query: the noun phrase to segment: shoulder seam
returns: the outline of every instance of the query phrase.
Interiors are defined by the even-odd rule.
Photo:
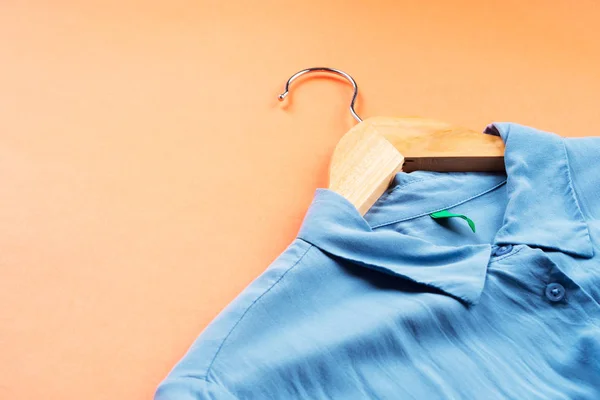
[[[288,269],[284,271],[282,275],[269,287],[254,300],[246,309],[237,321],[235,322],[230,330],[221,342],[214,355],[208,367],[207,368],[204,376],[200,378],[208,382],[210,382],[208,379],[212,367],[217,357],[224,345],[227,340],[233,332],[238,325],[243,319],[250,310],[256,303],[276,286],[295,266],[299,264],[306,255],[306,254],[315,246],[305,241],[309,246]]]

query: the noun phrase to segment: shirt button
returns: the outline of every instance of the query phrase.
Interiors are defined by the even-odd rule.
[[[557,302],[563,299],[565,295],[566,291],[563,285],[562,285],[558,283],[551,283],[547,285],[545,290],[545,294],[548,299],[553,302]]]
[[[507,254],[511,252],[513,248],[513,246],[509,244],[505,245],[499,246],[494,249],[493,254],[495,256],[501,256]]]

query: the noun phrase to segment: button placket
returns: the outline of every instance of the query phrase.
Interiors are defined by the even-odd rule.
[[[501,245],[494,248],[492,254],[493,256],[497,257],[505,255],[509,253],[513,250],[513,246],[511,244],[507,244],[505,245]]]
[[[557,302],[561,301],[565,297],[566,291],[565,287],[561,284],[556,282],[552,282],[547,285],[545,290],[545,294],[548,300],[553,302]]]
[[[550,265],[550,269],[545,280],[546,284],[542,295],[550,303],[558,305],[565,305],[568,303],[578,303],[588,295],[581,291],[579,285],[572,280],[569,275],[565,274],[559,266],[551,261]]]

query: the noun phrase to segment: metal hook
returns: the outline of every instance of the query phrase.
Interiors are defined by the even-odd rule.
[[[289,93],[289,87],[292,82],[299,77],[305,74],[313,72],[328,72],[336,74],[342,76],[348,80],[352,84],[354,91],[350,105],[350,111],[352,115],[358,122],[362,122],[362,120],[354,110],[354,106],[358,93],[358,87],[354,79],[348,74],[340,70],[335,69],[326,67],[315,67],[302,70],[296,73],[287,80],[285,87],[285,91],[281,94],[278,97],[280,101],[284,100]]]

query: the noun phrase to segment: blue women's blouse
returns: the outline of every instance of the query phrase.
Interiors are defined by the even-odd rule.
[[[500,123],[489,126],[485,133],[500,135],[504,141],[506,173],[452,173],[418,172],[397,174],[391,186],[363,218],[345,198],[327,189],[318,189],[297,236],[287,249],[204,330],[189,350],[159,386],[155,400],[230,399],[586,399],[600,400],[600,138],[565,138],[516,124]],[[432,218],[430,214],[444,210],[467,217],[476,223],[475,234],[463,218]]]

